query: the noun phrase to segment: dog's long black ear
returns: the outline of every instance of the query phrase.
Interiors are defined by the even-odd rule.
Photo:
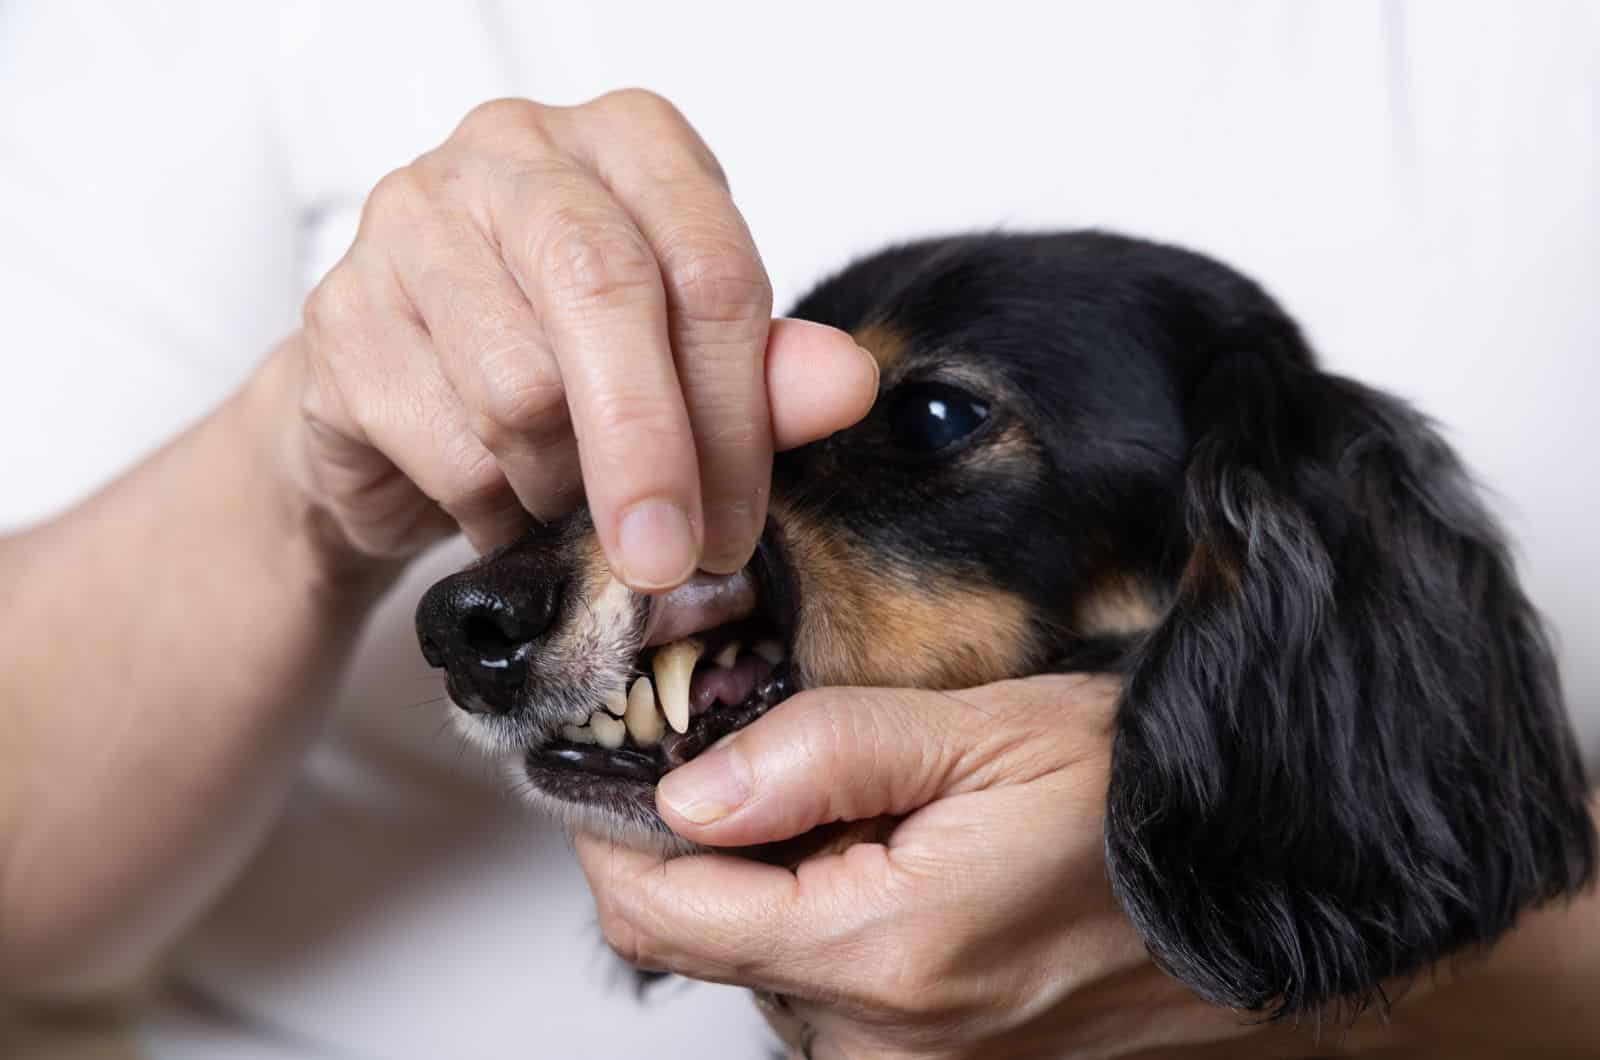
[[[1425,420],[1402,402],[1278,355],[1239,353],[1216,361],[1187,405],[1192,441],[1185,481],[1186,560],[1172,607],[1133,663],[1116,731],[1107,821],[1108,864],[1114,888],[1157,962],[1209,1001],[1277,1015],[1373,1001],[1387,979],[1417,971],[1453,949],[1493,941],[1526,906],[1578,889],[1594,874],[1595,846],[1582,767],[1563,708],[1557,672],[1539,621],[1519,588],[1506,548],[1458,460]]]

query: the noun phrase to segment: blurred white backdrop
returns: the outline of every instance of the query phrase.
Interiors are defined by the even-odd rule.
[[[364,192],[385,172],[439,142],[472,104],[504,93],[572,103],[627,84],[650,87],[678,103],[722,160],[784,304],[853,256],[892,241],[952,230],[1100,226],[1189,244],[1253,273],[1302,321],[1330,366],[1408,397],[1439,420],[1490,489],[1517,543],[1532,595],[1555,623],[1567,686],[1593,761],[1600,760],[1600,569],[1588,553],[1600,524],[1600,448],[1590,440],[1600,315],[1600,9],[1585,0],[1492,3],[1380,0],[966,4],[569,2],[204,4],[67,1],[0,4],[0,246],[6,381],[0,388],[0,527],[29,522],[65,505],[218,402],[295,319],[301,297],[348,243]],[[285,827],[191,946],[186,981],[255,1021],[348,1055],[496,1055],[488,1044],[539,1011],[541,1056],[628,1056],[627,1027],[654,1057],[741,1054],[616,1006],[602,1016],[570,998],[597,996],[585,896],[575,875],[537,882],[562,855],[559,840],[481,797],[386,788],[400,753],[448,772],[458,757],[433,720],[395,715],[410,608],[421,585],[465,556],[449,548],[423,562],[374,621],[343,708],[347,721],[314,760]],[[344,866],[393,855],[395,866],[455,864],[454,874],[404,873],[409,893],[384,904]],[[192,1023],[155,1032],[163,1056],[269,1056],[190,1034]],[[529,834],[529,848],[427,846],[469,818],[496,835]],[[587,961],[559,991],[534,973],[556,958]],[[520,958],[540,998],[504,998]],[[677,1009],[676,1028],[700,1026],[693,1007]],[[506,917],[526,893],[527,924]],[[361,832],[377,805],[391,816]]]

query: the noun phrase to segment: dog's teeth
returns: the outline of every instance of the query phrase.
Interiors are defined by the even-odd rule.
[[[589,726],[594,732],[596,744],[607,749],[617,749],[623,745],[626,735],[626,728],[623,720],[615,718],[601,711],[594,711],[590,717]]]
[[[774,640],[764,640],[754,644],[752,651],[767,662],[775,666],[785,658],[785,653],[781,644]]]
[[[562,737],[569,741],[582,744],[593,744],[597,742],[597,735],[590,727],[566,724],[561,727]]]
[[[715,665],[721,668],[732,668],[735,664],[742,645],[737,641],[732,641],[725,645],[714,658]]]
[[[626,730],[635,743],[643,747],[649,747],[658,744],[665,731],[665,721],[657,708],[654,691],[649,677],[640,676],[635,682],[627,697],[627,708],[624,718]]]
[[[628,698],[625,690],[619,688],[605,697],[603,705],[605,710],[619,719],[625,715],[628,704]]]
[[[662,711],[672,729],[680,734],[686,732],[690,718],[689,705],[690,684],[694,666],[704,650],[703,643],[690,637],[661,646],[656,652],[653,661],[653,673]]]

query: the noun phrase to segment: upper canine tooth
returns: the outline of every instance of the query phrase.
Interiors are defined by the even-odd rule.
[[[704,650],[703,642],[691,638],[687,638],[661,646],[656,652],[652,663],[656,690],[664,714],[669,725],[680,734],[686,732],[690,718],[689,707],[690,684],[694,666]]]
[[[602,748],[613,749],[620,748],[625,741],[626,731],[624,722],[601,711],[594,711],[590,717],[589,726],[594,732],[596,741]]]
[[[771,639],[758,642],[751,648],[756,654],[769,663],[775,666],[784,659],[785,653],[781,643]]]
[[[562,737],[569,741],[582,744],[593,744],[597,742],[597,735],[588,725],[582,726],[570,724],[564,724],[561,728]]]
[[[665,721],[657,708],[654,691],[649,677],[641,676],[636,680],[627,697],[627,709],[623,719],[628,733],[639,746],[648,747],[657,745],[665,731]]]
[[[721,668],[732,668],[735,664],[742,645],[737,641],[731,641],[720,650],[714,658],[715,665]]]
[[[626,690],[619,688],[606,696],[603,705],[606,711],[618,718],[623,717],[626,711],[628,702]]]

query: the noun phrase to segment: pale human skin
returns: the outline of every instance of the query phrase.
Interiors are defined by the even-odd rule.
[[[658,97],[633,90],[570,109],[499,100],[469,114],[446,143],[384,179],[369,198],[355,244],[306,302],[303,331],[286,339],[223,407],[101,492],[50,523],[0,540],[0,637],[7,661],[0,676],[0,987],[33,995],[85,991],[127,979],[172,941],[229,881],[268,824],[321,720],[360,617],[412,554],[458,528],[485,549],[513,537],[529,520],[577,503],[580,462],[598,529],[615,570],[641,591],[675,586],[699,566],[734,570],[748,558],[763,522],[772,448],[818,439],[861,417],[875,393],[876,363],[841,332],[795,321],[772,322],[769,281],[712,156],[678,112]]]
[[[1449,1057],[1595,1056],[1600,1041],[1600,897],[1595,891],[1531,915],[1493,952],[1449,960],[1412,982],[1392,984],[1393,1016],[1328,1014],[1328,1024],[1262,1026],[1260,1017],[1207,1006],[1153,965],[1111,893],[1104,871],[1101,823],[1110,768],[1110,731],[1118,689],[1114,678],[1071,675],[1033,678],[948,694],[906,690],[828,689],[802,693],[662,780],[656,803],[665,820],[684,837],[715,847],[781,840],[828,822],[907,814],[886,844],[863,844],[790,870],[713,854],[667,860],[585,836],[576,844],[610,945],[633,964],[786,995],[790,1012],[774,1025],[805,1023],[814,1060],[1017,1058],[1277,1058],[1348,1055]]]
[[[505,100],[474,110],[445,144],[387,178],[371,195],[356,244],[307,302],[304,331],[288,337],[229,402],[94,497],[41,527],[0,539],[0,641],[9,649],[0,680],[0,990],[25,997],[100,992],[146,966],[226,886],[267,826],[317,728],[358,620],[412,554],[458,528],[486,548],[578,500],[580,477],[612,566],[639,590],[671,588],[698,567],[725,572],[745,562],[762,522],[771,450],[821,438],[864,415],[876,386],[872,359],[831,328],[770,320],[771,288],[711,153],[668,103],[631,91],[569,109]],[[831,689],[802,695],[663,784],[662,811],[686,836],[717,845],[792,834],[820,820],[917,810],[891,847],[865,847],[790,874],[725,858],[659,860],[585,840],[579,846],[611,945],[643,963],[791,993],[817,1033],[816,1055],[901,1056],[1053,1055],[1110,1056],[1162,1043],[1215,1041],[1272,1053],[1282,1040],[1199,1004],[1153,968],[1105,889],[1098,840],[1110,693],[1102,681],[1062,678],[1005,684],[960,695]],[[1592,900],[1535,919],[1474,975],[1439,987],[1412,1012],[1459,998],[1449,1024],[1518,1024],[1524,1032],[1597,1034],[1549,1006],[1600,979],[1600,929]],[[747,800],[690,787],[721,764],[755,792]],[[1520,960],[1560,934],[1560,960]],[[1044,703],[1075,726],[1042,725]],[[1493,1005],[1470,990],[1494,982]],[[199,628],[211,650],[191,650]]]

